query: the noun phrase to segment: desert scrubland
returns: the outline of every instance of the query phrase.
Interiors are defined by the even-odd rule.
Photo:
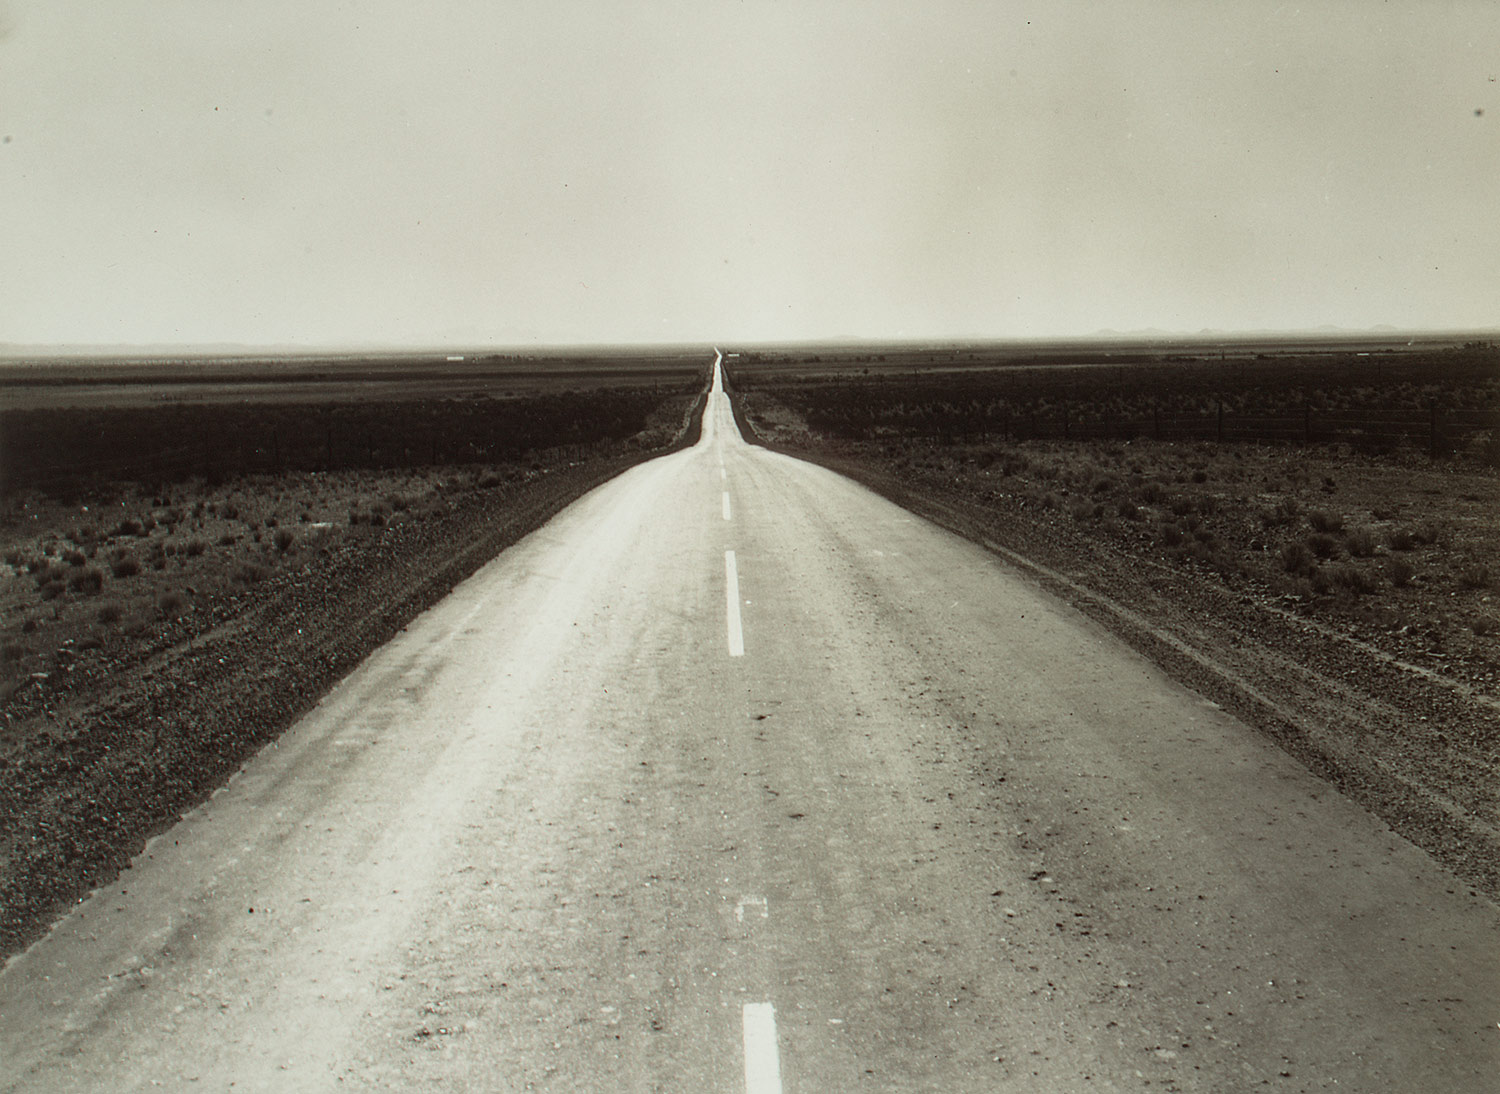
[[[1500,354],[1487,344],[1352,348],[1292,346],[1101,351],[1090,358],[1017,354],[991,359],[972,349],[843,353],[745,351],[728,358],[730,382],[748,435],[767,445],[827,465],[992,549],[1115,630],[1186,683],[1258,727],[1300,760],[1492,896],[1500,892]]]
[[[367,654],[490,558],[593,487],[635,463],[691,441],[707,377],[701,352],[688,359],[590,358],[421,369],[388,361],[238,365],[229,372],[171,363],[126,366],[120,373],[78,363],[39,376],[35,368],[6,371],[0,425],[0,945],[8,953],[32,938],[56,910],[113,875],[154,834],[210,792]]]

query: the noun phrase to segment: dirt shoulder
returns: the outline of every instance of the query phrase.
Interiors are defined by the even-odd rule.
[[[1150,657],[1173,677],[1237,715],[1491,898],[1500,897],[1500,666],[1490,597],[1500,496],[1493,470],[1357,456],[1334,450],[1243,446],[1026,442],[976,445],[844,441],[818,436],[785,404],[758,390],[736,400],[743,431],[758,443],[822,464],[1004,557]]]
[[[230,483],[233,502],[217,496],[180,519],[208,524],[254,519],[254,534],[200,530],[196,553],[156,551],[162,567],[109,580],[84,613],[74,601],[90,592],[66,588],[44,607],[57,613],[22,637],[50,634],[44,670],[20,674],[5,699],[0,752],[0,952],[14,953],[39,935],[61,910],[118,873],[151,837],[206,797],[374,650],[479,567],[585,493],[638,462],[693,443],[701,423],[702,397],[677,404],[675,427],[629,444],[535,452],[523,465],[433,469],[390,476],[286,475]],[[302,509],[319,504],[342,507],[342,519],[285,524],[260,513],[261,508]],[[95,603],[114,588],[149,580],[140,595]],[[151,559],[147,528],[130,556]],[[179,533],[155,529],[157,543],[189,542]],[[57,639],[74,617],[83,637]]]

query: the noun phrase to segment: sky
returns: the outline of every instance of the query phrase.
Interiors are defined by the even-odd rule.
[[[1495,329],[1500,314],[1500,3],[1117,0],[1113,2],[654,0],[319,0],[0,0],[0,344],[476,345],[1063,337],[1146,330]]]

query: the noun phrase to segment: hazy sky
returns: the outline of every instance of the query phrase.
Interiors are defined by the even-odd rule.
[[[0,0],[0,342],[496,343],[1085,335],[1106,328],[1500,327],[1500,4],[1432,2],[942,2],[438,0]]]

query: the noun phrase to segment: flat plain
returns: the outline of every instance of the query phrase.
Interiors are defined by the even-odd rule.
[[[748,434],[775,448],[832,467],[1017,562],[1195,687],[1244,716],[1293,755],[1492,896],[1500,892],[1500,608],[1500,354],[1488,343],[1104,347],[1087,358],[991,357],[962,346],[911,354],[796,354],[749,350],[728,359]]]

